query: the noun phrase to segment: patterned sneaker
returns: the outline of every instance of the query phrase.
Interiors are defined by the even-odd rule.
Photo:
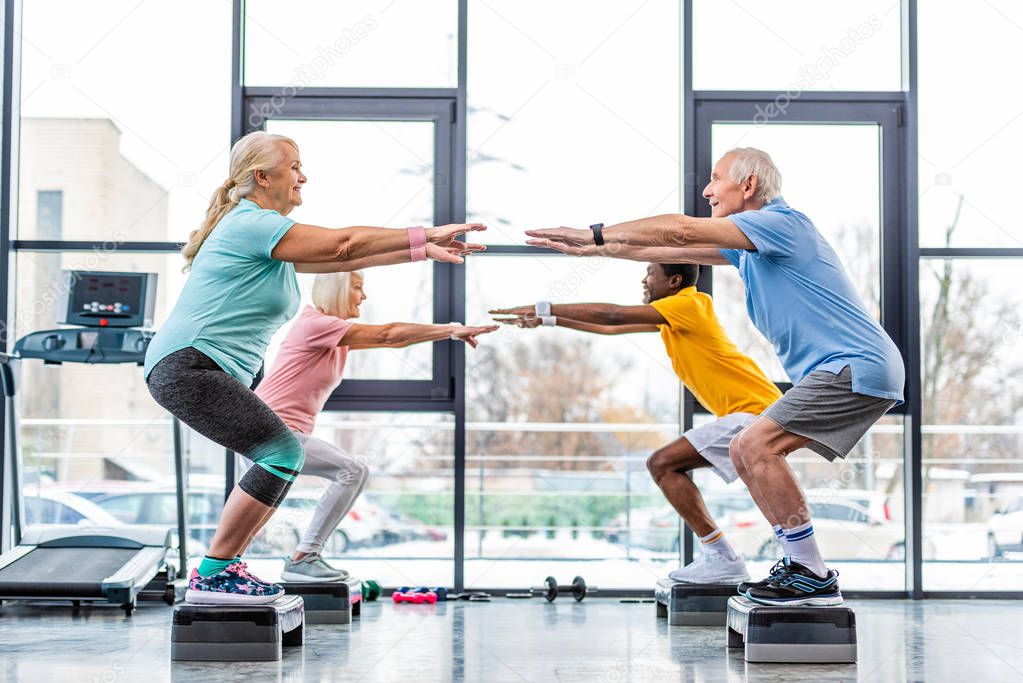
[[[349,574],[346,570],[334,568],[325,561],[319,553],[309,553],[296,562],[288,557],[281,575],[283,581],[300,582],[325,582],[342,581],[348,578]]]
[[[790,562],[787,571],[772,579],[766,586],[750,588],[746,594],[747,598],[758,604],[792,606],[800,605],[819,606],[833,606],[843,604],[843,599],[837,581],[838,572],[830,569],[824,577],[818,576],[806,567],[796,562]]]
[[[284,591],[281,586],[264,582],[251,575],[242,562],[233,562],[221,572],[208,577],[199,576],[197,569],[192,570],[185,598],[186,602],[193,604],[218,605],[240,605],[265,604],[273,602],[283,595]]]
[[[767,578],[755,582],[749,581],[743,582],[738,585],[737,591],[740,595],[745,596],[748,591],[754,587],[763,587],[779,576],[787,571],[788,567],[788,558],[784,557],[774,564],[770,570]]]

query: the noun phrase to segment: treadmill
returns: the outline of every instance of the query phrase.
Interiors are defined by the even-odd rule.
[[[13,548],[0,555],[0,604],[5,600],[70,600],[76,610],[82,602],[117,604],[131,617],[139,597],[159,597],[170,605],[182,597],[186,586],[187,554],[186,482],[183,466],[181,424],[176,418],[172,420],[177,507],[177,558],[173,552],[173,528],[163,526],[127,525],[122,526],[36,525],[23,533],[24,520],[18,441],[18,422],[15,399],[19,378],[19,363],[27,359],[39,359],[48,364],[76,363],[99,364],[124,363],[144,364],[146,350],[154,332],[142,328],[151,325],[155,299],[156,273],[62,271],[61,322],[78,326],[39,331],[18,339],[11,355],[0,353],[0,370],[7,420],[5,457],[0,460],[0,479],[11,496],[11,523]]]

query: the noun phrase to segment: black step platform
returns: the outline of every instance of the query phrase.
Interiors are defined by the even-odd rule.
[[[730,598],[736,597],[737,584],[694,584],[677,582],[665,578],[659,580],[655,590],[657,617],[667,617],[669,625],[675,626],[684,625],[707,625],[720,626],[726,623],[727,604]]]
[[[298,595],[304,599],[305,624],[350,624],[353,618],[361,613],[362,593],[362,580],[350,577],[343,581],[327,582],[282,582],[286,595]]]
[[[304,635],[304,613],[303,598],[286,594],[274,602],[266,605],[241,606],[181,604],[175,607],[173,616],[171,660],[212,661],[271,661],[282,660],[282,646],[302,646]]]
[[[823,663],[854,663],[857,658],[857,643],[854,612],[847,607],[773,606],[760,605],[737,596],[729,599],[727,607],[727,632],[729,648],[745,647],[745,660],[749,662]]]

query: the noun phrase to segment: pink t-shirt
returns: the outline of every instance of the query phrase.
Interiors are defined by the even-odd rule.
[[[280,348],[270,371],[256,389],[256,394],[279,415],[291,430],[309,434],[328,397],[341,381],[349,348],[338,344],[354,322],[325,314],[312,306],[306,306],[295,320]]]

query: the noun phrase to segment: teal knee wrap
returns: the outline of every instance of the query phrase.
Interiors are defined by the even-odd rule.
[[[300,443],[292,433],[288,433],[262,444],[247,456],[255,463],[272,474],[283,479],[288,482],[293,482],[301,471],[305,457],[304,451]]]

